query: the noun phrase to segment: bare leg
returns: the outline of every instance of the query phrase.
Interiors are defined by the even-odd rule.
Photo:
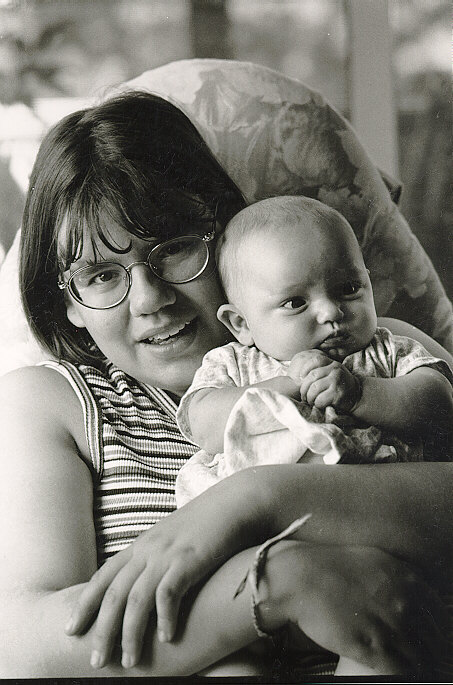
[[[199,673],[200,676],[214,677],[251,676],[259,676],[268,675],[271,671],[271,666],[268,662],[268,650],[261,639],[251,645],[225,658],[208,668]]]
[[[395,675],[393,674],[384,674],[363,664],[361,664],[353,660],[346,657],[340,657],[337,667],[335,671],[335,676],[357,676],[372,675],[376,676],[381,675]]]
[[[418,592],[414,595],[414,573],[402,562],[378,549],[353,546],[316,546],[290,541],[282,541],[269,550],[265,565],[261,565],[258,591],[254,592],[260,628],[271,632],[277,621],[277,628],[285,619],[296,626],[313,641],[333,653],[345,655],[338,665],[336,675],[392,675],[413,672],[418,668],[420,646],[410,638],[412,628],[420,616],[419,601],[424,588],[423,583],[417,581]],[[426,603],[425,608],[436,616],[438,612],[434,600]],[[402,604],[408,609],[402,616],[394,609]],[[410,589],[409,599],[415,602],[414,607],[408,605],[406,587]]]

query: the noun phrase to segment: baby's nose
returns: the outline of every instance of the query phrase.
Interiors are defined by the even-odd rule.
[[[323,324],[331,322],[339,322],[344,318],[344,314],[337,302],[328,298],[322,298],[317,305],[317,320],[319,324]]]

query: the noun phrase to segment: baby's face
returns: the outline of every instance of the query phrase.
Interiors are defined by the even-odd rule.
[[[255,235],[245,242],[240,261],[245,268],[241,282],[241,308],[256,346],[265,353],[279,360],[290,360],[298,351],[319,348],[333,358],[340,361],[350,354],[365,347],[373,336],[377,323],[371,283],[358,245],[353,235],[341,227],[334,234],[325,232],[316,227],[301,230],[296,226],[287,225],[267,231],[265,237]]]

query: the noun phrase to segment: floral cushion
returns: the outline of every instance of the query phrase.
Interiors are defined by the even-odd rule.
[[[175,62],[144,73],[124,86],[152,91],[173,102],[188,115],[221,163],[250,202],[281,194],[301,194],[316,198],[337,209],[349,220],[359,240],[372,279],[378,315],[399,317],[419,327],[453,353],[453,316],[451,304],[429,259],[392,200],[398,198],[398,188],[382,177],[366,153],[349,123],[319,94],[298,81],[262,66],[234,61],[200,59]]]
[[[361,245],[371,275],[378,314],[399,317],[421,328],[453,353],[453,320],[452,307],[429,259],[394,203],[389,188],[396,196],[399,190],[384,180],[362,147],[349,123],[317,92],[294,80],[267,68],[249,63],[207,59],[174,62],[152,70],[120,86],[118,90],[139,89],[150,91],[170,100],[188,115],[220,162],[250,202],[277,195],[298,194],[314,197],[339,210],[350,222]],[[24,337],[25,323],[17,324],[23,314],[15,313],[9,323],[13,325],[12,336],[6,331],[0,332],[0,359],[5,365],[3,354],[4,342],[17,347],[13,366],[20,365],[18,357],[24,356],[24,364],[42,355],[38,347]],[[18,290],[9,263],[16,262],[17,245],[7,257],[0,273],[0,319],[4,321],[5,299],[10,297],[8,290]],[[28,359],[20,351],[22,344],[29,351]],[[7,278],[3,278],[5,266],[9,269]]]

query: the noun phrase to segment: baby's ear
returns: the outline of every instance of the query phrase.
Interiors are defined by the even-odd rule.
[[[217,311],[217,319],[222,322],[239,342],[243,345],[250,346],[254,344],[254,341],[248,326],[247,320],[240,310],[233,305],[229,304],[222,304]]]

